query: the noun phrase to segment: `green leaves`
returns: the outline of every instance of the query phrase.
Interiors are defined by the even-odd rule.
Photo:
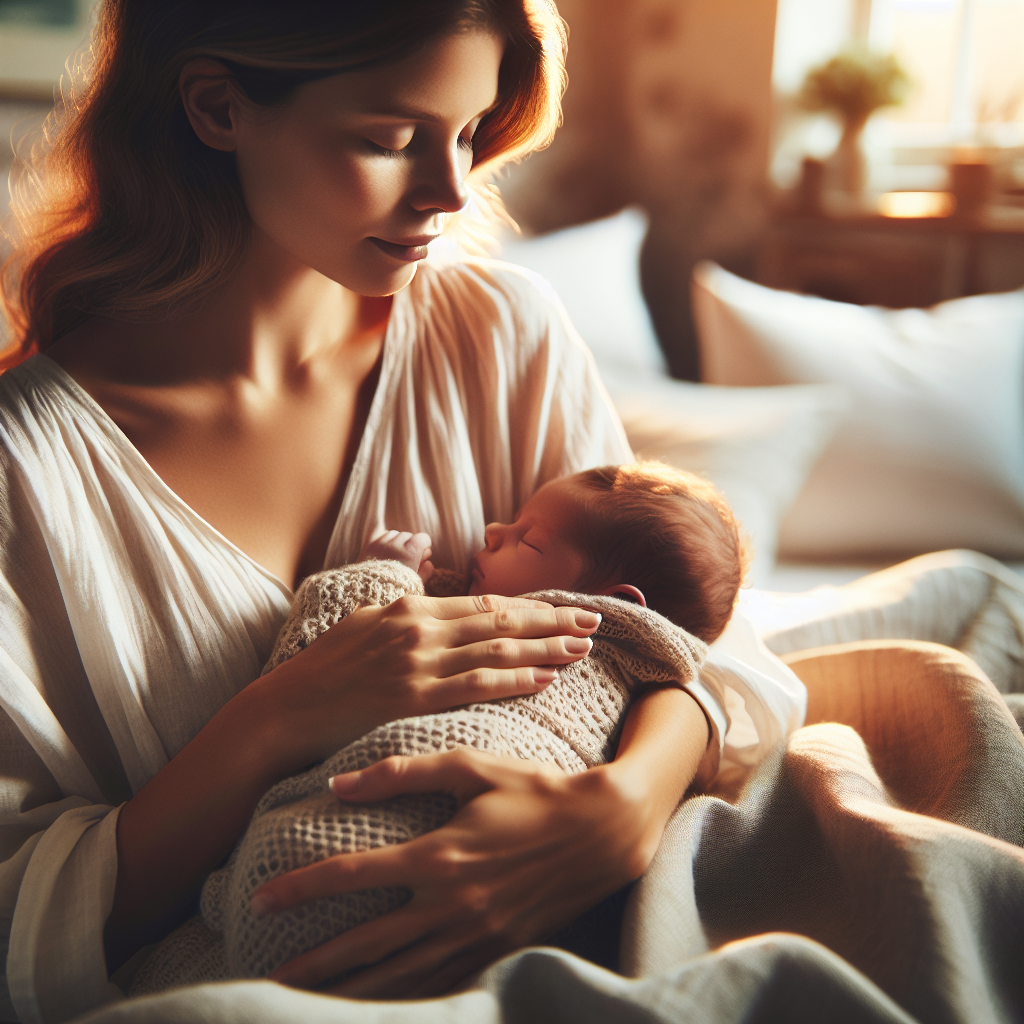
[[[900,104],[907,95],[911,81],[894,55],[877,53],[861,48],[841,52],[822,65],[811,69],[806,76],[800,95],[800,103],[806,110],[834,112],[845,121],[864,121],[878,108]]]

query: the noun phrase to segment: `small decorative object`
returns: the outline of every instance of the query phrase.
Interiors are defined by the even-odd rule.
[[[824,208],[824,188],[826,167],[823,161],[810,157],[804,157],[801,166],[801,174],[797,188],[797,207],[801,213],[813,216],[822,215]]]
[[[865,163],[861,145],[861,135],[869,117],[881,107],[897,105],[905,98],[910,80],[894,56],[875,53],[864,49],[852,49],[840,53],[824,64],[810,70],[805,79],[800,96],[801,105],[807,110],[829,112],[842,121],[842,135],[834,155],[830,160],[838,189],[854,199],[862,193],[865,181]]]
[[[955,151],[953,161],[949,167],[950,190],[956,198],[958,214],[962,217],[976,217],[984,211],[992,199],[994,180],[993,167],[986,157],[984,151],[976,147],[960,147]]]

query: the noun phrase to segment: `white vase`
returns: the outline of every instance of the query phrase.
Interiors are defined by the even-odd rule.
[[[866,162],[862,147],[863,132],[868,117],[858,117],[846,121],[838,144],[829,162],[835,189],[853,200],[859,200],[863,194],[867,176]]]

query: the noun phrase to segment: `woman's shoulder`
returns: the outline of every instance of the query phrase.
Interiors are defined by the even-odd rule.
[[[0,433],[0,448],[9,445],[9,439],[1,436],[37,418],[41,407],[46,404],[46,393],[57,388],[57,383],[48,377],[45,357],[36,355],[0,374]]]
[[[37,354],[0,374],[0,422],[8,423],[33,420],[43,416],[52,416],[56,408],[62,407],[75,399],[68,377],[58,364],[44,355]]]
[[[16,462],[30,478],[44,466],[52,466],[76,447],[69,439],[73,436],[97,436],[106,432],[98,409],[57,363],[43,355],[35,355],[0,375],[0,467]]]
[[[521,352],[533,345],[552,346],[560,351],[586,351],[570,322],[554,289],[542,276],[528,269],[486,257],[468,257],[458,260],[424,264],[417,276],[413,298],[419,316],[434,321],[443,319],[470,338],[486,338],[489,343],[506,343],[514,346]]]
[[[423,284],[461,298],[472,305],[486,306],[492,302],[522,319],[540,318],[545,321],[553,317],[564,318],[564,309],[554,290],[544,277],[531,270],[492,258],[467,256],[459,259],[425,263],[422,268]]]

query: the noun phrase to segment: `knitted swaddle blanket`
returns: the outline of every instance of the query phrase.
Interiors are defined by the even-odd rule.
[[[412,894],[399,888],[369,890],[311,901],[293,909],[255,919],[249,910],[252,893],[273,877],[331,856],[408,841],[442,825],[455,813],[455,799],[444,793],[410,795],[368,806],[339,803],[326,786],[330,776],[361,769],[389,756],[429,754],[466,746],[497,754],[545,761],[573,774],[611,759],[630,695],[645,685],[679,685],[694,680],[707,652],[705,644],[656,613],[614,598],[546,591],[528,596],[557,605],[570,605],[600,612],[604,616],[589,657],[561,669],[557,680],[540,693],[386,723],[352,743],[316,767],[276,784],[259,801],[247,831],[224,866],[210,875],[201,894],[201,917],[190,920],[160,944],[135,978],[132,995],[221,978],[261,978],[289,960],[362,923],[401,906]],[[397,562],[371,561],[311,576],[298,588],[290,616],[279,635],[264,674],[297,653],[358,607],[389,604],[405,594],[424,594],[418,574]]]

